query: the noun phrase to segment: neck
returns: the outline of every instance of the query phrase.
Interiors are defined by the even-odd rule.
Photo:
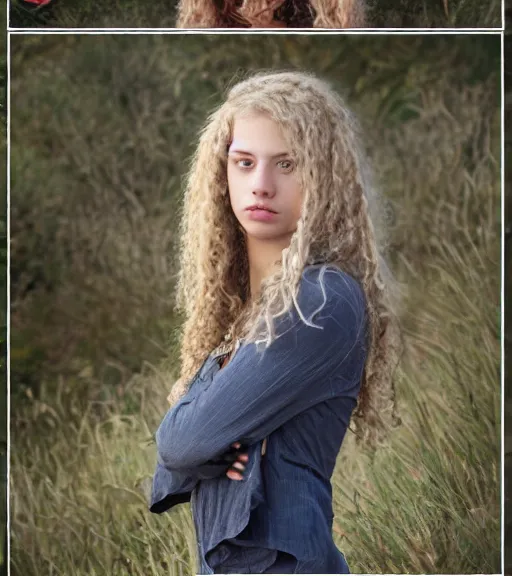
[[[282,251],[289,246],[291,235],[278,240],[274,239],[270,240],[262,240],[251,237],[246,237],[249,268],[251,301],[256,300],[259,296],[262,281],[273,273],[278,269],[280,264],[275,262],[281,261]]]

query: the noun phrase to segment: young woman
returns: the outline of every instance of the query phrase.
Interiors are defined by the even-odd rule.
[[[368,208],[364,161],[357,145],[355,121],[340,98],[322,81],[302,73],[259,74],[232,87],[224,104],[210,117],[202,133],[189,178],[181,230],[181,267],[177,298],[186,315],[181,349],[182,373],[168,398],[171,405],[156,434],[158,462],[153,484],[151,511],[160,513],[181,502],[191,501],[197,537],[200,573],[350,573],[344,557],[333,542],[331,531],[333,516],[330,478],[353,411],[356,436],[374,447],[388,427],[394,402],[392,375],[400,350],[400,337],[393,317]]]
[[[272,28],[281,27],[304,28],[362,28],[366,26],[364,0],[181,0],[178,9],[177,27],[184,28],[251,28]]]

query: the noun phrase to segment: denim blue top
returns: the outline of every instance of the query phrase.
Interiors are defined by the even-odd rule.
[[[297,300],[303,316],[319,327],[308,326],[299,316],[295,307],[276,321],[277,338],[266,350],[254,343],[243,343],[222,371],[216,357],[211,353],[193,378],[187,394],[167,412],[156,433],[157,465],[153,481],[150,511],[160,513],[179,503],[190,501],[197,537],[200,574],[261,573],[275,562],[278,549],[297,558],[295,573],[349,573],[348,565],[332,539],[332,493],[330,479],[358,394],[367,353],[367,318],[364,292],[357,281],[334,266],[310,265],[302,273]],[[226,475],[227,466],[211,462],[227,451],[236,440],[249,446],[249,461],[242,481],[232,481]],[[261,456],[262,440],[268,436],[266,456]]]

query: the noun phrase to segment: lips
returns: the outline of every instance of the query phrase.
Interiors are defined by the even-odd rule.
[[[261,210],[266,211],[272,213],[278,213],[267,206],[262,204],[258,204],[249,207],[245,210],[252,211]]]

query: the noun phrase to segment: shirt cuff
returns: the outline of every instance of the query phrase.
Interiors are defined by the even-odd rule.
[[[153,479],[151,497],[149,508],[150,512],[160,514],[181,503],[189,502],[191,497],[191,492],[197,484],[197,479],[189,476],[178,471],[171,471],[167,469],[158,462]]]

